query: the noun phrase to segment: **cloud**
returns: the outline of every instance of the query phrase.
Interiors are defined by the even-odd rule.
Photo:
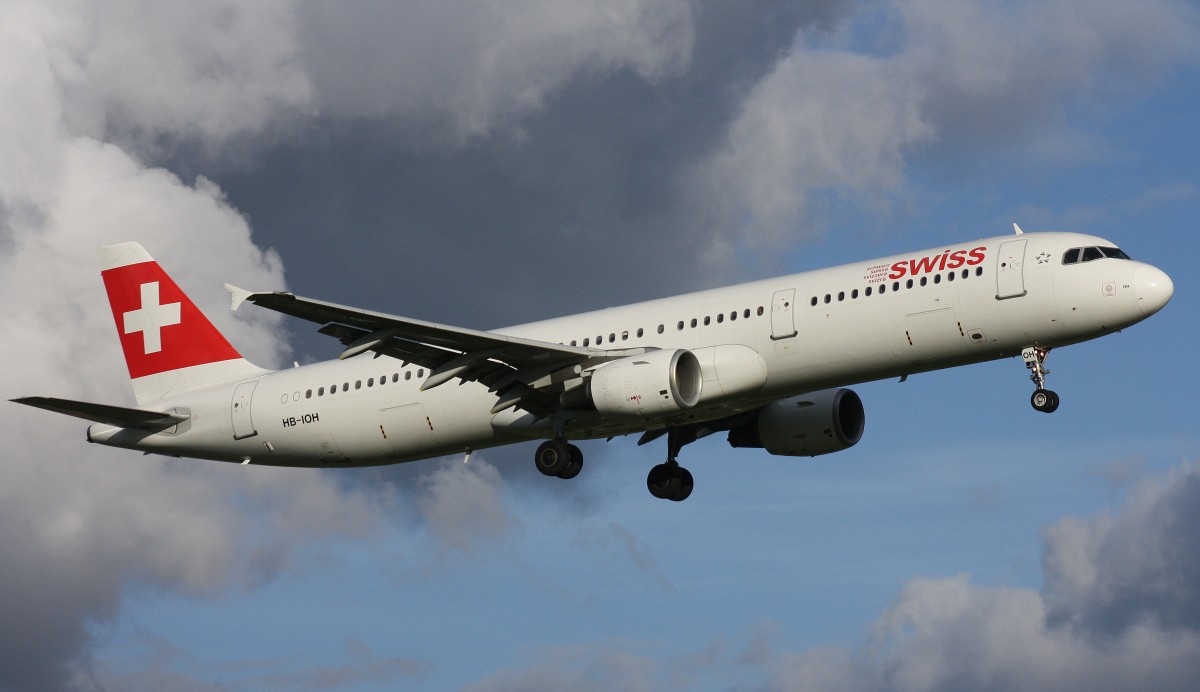
[[[435,545],[468,555],[475,554],[481,543],[492,544],[521,529],[521,521],[505,501],[503,480],[495,467],[475,455],[468,464],[451,458],[439,462],[432,471],[422,475],[417,503],[424,527],[435,539]]]
[[[497,131],[508,134],[517,132],[521,119],[544,108],[549,95],[582,72],[603,75],[624,69],[652,82],[684,72],[689,64],[693,35],[690,4],[682,0],[656,0],[568,4],[545,0],[522,0],[464,5],[428,1],[381,7],[373,3],[306,3],[301,6],[306,62],[313,76],[319,109],[333,118],[397,117],[410,128],[438,133],[452,147]]]
[[[918,164],[935,170],[974,171],[992,160],[1017,157],[1042,165],[1073,165],[1099,155],[1104,147],[1069,121],[1075,105],[1140,93],[1181,65],[1194,64],[1200,53],[1200,15],[1192,5],[1177,1],[1107,3],[1102,7],[1075,0],[994,4],[948,0],[909,0],[865,5],[831,34],[801,34],[790,52],[748,94],[719,148],[696,168],[691,182],[695,202],[740,231],[739,238],[746,247],[771,250],[821,233],[839,200],[873,209],[884,218],[905,199],[909,169]]]
[[[1045,531],[1045,591],[974,586],[966,574],[948,578],[911,580],[874,625],[869,642],[855,655],[844,652],[816,656],[811,653],[782,655],[773,662],[778,685],[789,688],[802,684],[809,689],[917,690],[986,689],[1071,690],[1106,689],[1191,690],[1200,672],[1200,613],[1196,599],[1200,589],[1200,550],[1193,539],[1200,516],[1200,470],[1189,464],[1162,480],[1142,484],[1115,517],[1066,518]]]

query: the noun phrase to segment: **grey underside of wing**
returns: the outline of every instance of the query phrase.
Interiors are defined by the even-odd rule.
[[[173,426],[189,418],[187,415],[138,409],[48,397],[24,397],[11,400],[14,402],[92,421],[122,427],[129,427],[151,429],[160,429]]]

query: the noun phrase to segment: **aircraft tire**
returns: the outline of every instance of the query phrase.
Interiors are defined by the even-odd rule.
[[[654,497],[661,499],[668,499],[677,493],[679,485],[679,476],[673,472],[672,467],[666,464],[660,464],[653,467],[647,475],[647,488]]]
[[[582,451],[576,446],[572,444],[568,444],[569,456],[569,460],[566,466],[557,476],[562,479],[568,480],[576,477],[582,469],[584,461]]]
[[[564,440],[548,440],[540,445],[535,454],[535,465],[542,474],[556,477],[561,475],[569,465],[571,458],[569,446]]]
[[[1031,397],[1031,404],[1034,409],[1040,412],[1047,413],[1051,413],[1058,409],[1059,403],[1059,396],[1054,391],[1038,388]]]
[[[671,501],[680,502],[688,498],[693,490],[694,482],[692,474],[685,468],[681,467],[676,467],[675,471],[677,486],[676,490],[669,498]]]

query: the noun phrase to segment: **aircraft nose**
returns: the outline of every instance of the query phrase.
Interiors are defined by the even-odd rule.
[[[1135,272],[1134,279],[1135,294],[1140,309],[1147,317],[1160,310],[1171,299],[1174,289],[1173,282],[1167,274],[1158,268],[1148,265],[1140,266]]]

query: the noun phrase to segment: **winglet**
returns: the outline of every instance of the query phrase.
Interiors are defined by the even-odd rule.
[[[1015,233],[1019,235],[1023,233],[1022,229],[1018,226],[1018,224],[1014,222],[1013,226]]]
[[[254,292],[234,286],[234,285],[226,283],[224,286],[225,290],[230,293],[231,299],[231,311],[236,311],[245,300],[252,296]]]

